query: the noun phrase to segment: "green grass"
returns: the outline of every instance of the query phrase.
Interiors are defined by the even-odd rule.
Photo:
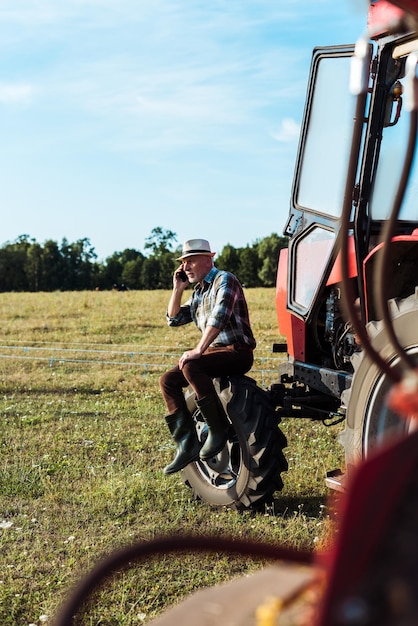
[[[173,455],[173,443],[163,421],[164,407],[158,388],[158,376],[184,348],[196,342],[197,330],[191,326],[170,330],[163,319],[169,292],[156,292],[98,292],[0,295],[2,330],[0,356],[0,623],[5,626],[40,624],[39,616],[48,616],[48,623],[79,578],[94,566],[101,557],[119,547],[165,535],[191,534],[224,536],[309,549],[324,546],[333,524],[326,503],[325,471],[340,466],[343,453],[336,441],[336,431],[308,421],[283,420],[282,427],[288,438],[289,471],[284,475],[285,487],[275,500],[274,509],[263,514],[238,513],[228,510],[214,511],[194,499],[178,474],[166,477],[161,470]],[[120,572],[94,599],[80,623],[92,625],[142,625],[193,589],[218,583],[257,569],[263,564],[237,555],[187,555],[155,558]],[[252,376],[264,387],[276,380],[277,361],[271,354],[271,344],[278,340],[273,289],[247,290],[252,324],[258,343]]]

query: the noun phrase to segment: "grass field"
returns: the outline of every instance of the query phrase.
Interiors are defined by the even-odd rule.
[[[172,457],[173,444],[163,420],[165,411],[158,387],[158,375],[174,362],[180,352],[196,342],[197,332],[191,325],[178,329],[167,328],[164,316],[169,292],[93,292],[37,294],[0,294],[2,333],[0,352],[1,384],[0,459],[0,623],[4,626],[52,623],[54,613],[77,581],[103,556],[119,546],[164,535],[191,534],[221,536],[255,540],[309,549],[324,546],[333,524],[326,503],[325,472],[341,465],[342,451],[336,440],[336,431],[310,421],[283,420],[282,428],[288,439],[287,457],[290,469],[284,476],[285,487],[275,500],[274,508],[263,514],[238,513],[230,510],[215,511],[194,500],[178,474],[166,477],[161,470]],[[264,564],[230,555],[189,555],[178,557],[168,555],[125,570],[96,595],[79,623],[109,626],[143,624],[194,589],[224,581],[255,570]],[[246,291],[252,323],[258,343],[252,376],[264,387],[276,380],[277,362],[271,353],[271,345],[278,339],[273,289],[255,289]]]

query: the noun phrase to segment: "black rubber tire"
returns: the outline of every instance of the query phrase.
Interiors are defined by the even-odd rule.
[[[258,509],[271,500],[274,492],[282,490],[283,485],[281,473],[287,470],[287,462],[282,451],[287,445],[286,437],[278,427],[279,420],[266,392],[257,386],[254,380],[246,376],[232,377],[214,380],[216,390],[231,424],[230,435],[224,449],[213,459],[205,461],[199,460],[188,465],[182,472],[183,482],[191,488],[195,497],[215,508],[229,507],[237,510]],[[202,441],[206,439],[207,427],[196,406],[194,393],[189,387],[185,393],[188,406],[193,414],[198,438]]]
[[[366,353],[361,352],[353,354],[352,361],[354,369],[352,386],[342,394],[342,402],[346,409],[346,419],[345,428],[339,437],[345,451],[346,469],[348,476],[353,467],[371,454],[390,438],[399,436],[415,428],[415,424],[402,418],[387,408],[386,399],[392,383]],[[403,300],[391,300],[390,309],[395,332],[402,346],[418,361],[418,295],[414,294]],[[387,334],[382,322],[370,322],[367,328],[373,347],[378,350],[388,363],[395,365],[400,359],[388,340]]]

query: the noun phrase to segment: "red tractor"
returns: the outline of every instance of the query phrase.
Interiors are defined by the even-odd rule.
[[[399,359],[397,346],[392,345],[384,320],[388,310],[397,339],[413,361],[418,349],[418,297],[416,293],[418,261],[418,239],[416,197],[418,174],[412,159],[416,141],[407,99],[414,88],[418,45],[417,33],[399,9],[384,2],[371,3],[369,18],[370,39],[362,39],[356,45],[314,50],[292,193],[290,214],[284,231],[289,237],[289,248],[280,256],[277,284],[277,312],[280,330],[287,338],[289,380],[297,393],[283,391],[283,415],[309,417],[329,423],[344,418],[345,426],[340,438],[345,450],[346,470],[368,455],[389,434],[412,427],[383,405],[392,379],[363,349],[363,343],[370,341],[378,352],[384,351],[384,360],[394,368]],[[331,471],[328,483],[340,489],[344,477]],[[387,247],[381,239],[389,225],[391,230]],[[383,18],[394,32],[379,28]],[[344,268],[340,265],[344,243]],[[347,280],[344,288],[342,269]]]
[[[385,352],[383,358],[395,372],[400,348],[411,363],[418,353],[418,231],[417,208],[418,172],[412,161],[415,144],[414,112],[410,112],[415,82],[418,35],[413,2],[403,2],[409,12],[382,0],[370,4],[368,35],[356,44],[314,49],[285,234],[289,239],[288,249],[282,250],[278,264],[276,308],[280,333],[286,337],[287,343],[274,345],[274,351],[286,351],[289,357],[279,372],[279,382],[264,392],[248,377],[217,380],[218,393],[234,429],[226,448],[210,461],[192,463],[182,471],[183,479],[197,496],[215,507],[258,508],[282,487],[281,473],[288,468],[282,451],[287,441],[278,426],[282,418],[308,418],[328,424],[346,421],[340,440],[345,449],[346,473],[330,469],[327,484],[341,490],[352,465],[368,455],[389,433],[402,432],[413,427],[384,406],[392,376],[364,350],[370,341],[376,350]],[[194,414],[198,436],[203,441],[206,428],[189,391],[188,402]],[[390,318],[400,345],[391,340],[385,318]],[[381,238],[388,235],[387,246]]]

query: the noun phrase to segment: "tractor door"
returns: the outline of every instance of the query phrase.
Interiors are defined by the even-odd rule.
[[[287,279],[287,309],[308,324],[318,298],[319,292],[324,288],[337,252],[339,228],[339,222],[344,202],[345,186],[353,134],[355,125],[364,125],[364,116],[357,120],[355,116],[356,99],[349,91],[351,60],[354,53],[354,46],[341,46],[330,48],[315,48],[312,59],[308,89],[292,190],[290,211],[284,234],[290,236]]]

